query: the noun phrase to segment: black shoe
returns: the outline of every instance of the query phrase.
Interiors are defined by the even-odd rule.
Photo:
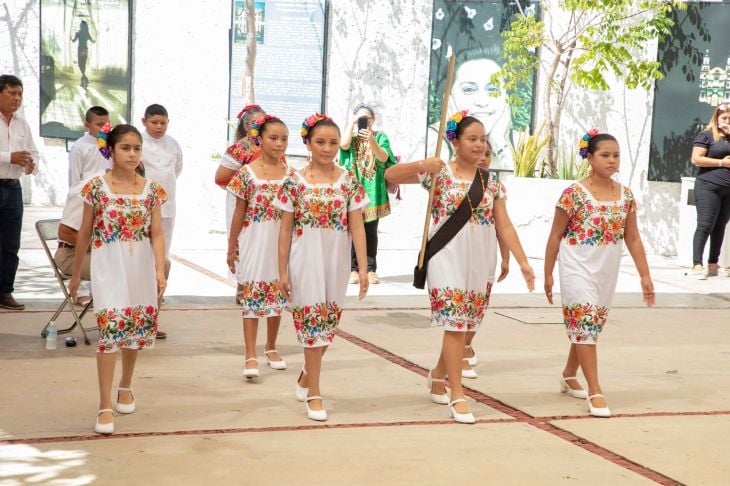
[[[12,294],[4,294],[0,299],[0,308],[12,310],[25,310],[25,304],[18,303],[13,297]]]

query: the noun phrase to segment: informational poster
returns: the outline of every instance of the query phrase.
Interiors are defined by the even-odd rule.
[[[513,160],[510,144],[515,137],[515,132],[529,131],[532,123],[534,75],[526,85],[521,86],[516,94],[523,102],[518,106],[509,106],[507,93],[492,81],[492,77],[502,66],[502,40],[501,33],[508,29],[518,11],[515,3],[502,1],[476,1],[434,0],[430,66],[427,138],[427,154],[434,155],[441,112],[444,86],[451,54],[456,56],[455,72],[448,107],[449,114],[468,109],[469,114],[478,118],[484,124],[493,152],[492,167],[496,169],[513,169]],[[521,3],[526,15],[539,15],[535,4],[527,1]],[[450,160],[453,155],[452,147],[445,140],[441,155],[443,160]]]
[[[290,135],[287,153],[293,155],[306,155],[306,149],[299,136],[302,121],[313,113],[323,111],[323,100],[326,12],[326,0],[256,0],[255,7],[257,52],[254,73],[254,85],[255,103],[260,105],[267,113],[280,117],[288,126]],[[231,38],[230,92],[229,118],[233,119],[248,102],[242,95],[242,78],[247,54],[246,50],[247,30],[245,0],[233,0]]]
[[[109,110],[112,125],[128,122],[130,114],[131,75],[130,71],[131,45],[130,27],[131,23],[132,0],[40,0],[40,136],[76,139],[84,133],[84,116],[89,107],[101,106]]]
[[[696,175],[696,169],[691,163],[692,144],[696,135],[702,131],[709,122],[715,108],[722,103],[730,103],[730,3],[703,3],[687,2],[687,10],[677,12],[678,20],[669,36],[659,45],[658,58],[666,77],[656,82],[648,179],[654,181],[681,182],[681,177]]]

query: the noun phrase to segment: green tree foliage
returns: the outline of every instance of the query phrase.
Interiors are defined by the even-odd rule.
[[[544,131],[549,140],[542,175],[554,177],[557,170],[557,151],[560,141],[560,123],[566,97],[572,85],[589,90],[609,90],[606,75],[610,73],[630,88],[650,88],[662,75],[660,62],[645,59],[641,54],[648,44],[669,34],[676,18],[676,9],[683,10],[687,7],[677,0],[544,0],[539,2],[543,14],[540,20],[521,7],[526,1],[516,0],[520,13],[509,29],[503,33],[503,56],[505,61],[497,79],[511,94],[538,69],[542,86],[540,103],[543,107]],[[511,95],[510,103],[519,104],[520,98]],[[544,19],[551,19],[551,24],[546,27]]]

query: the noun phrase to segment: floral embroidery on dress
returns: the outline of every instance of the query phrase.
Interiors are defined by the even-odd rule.
[[[482,320],[490,299],[492,284],[488,283],[485,292],[469,291],[450,287],[440,288],[433,288],[429,290],[432,314],[432,319],[440,325],[458,330],[474,331]]]
[[[294,306],[292,311],[294,324],[300,344],[307,347],[325,346],[330,344],[333,341],[336,328],[341,316],[342,310],[336,302],[321,302],[312,305]]]
[[[623,199],[615,201],[595,201],[580,184],[575,183],[564,190],[556,206],[566,211],[570,219],[562,238],[571,246],[599,246],[615,244],[620,244],[624,238],[625,221],[628,214],[636,209],[635,198],[628,187],[623,187]]]
[[[322,184],[312,185],[306,182],[302,176],[292,169],[285,180],[278,196],[278,200],[282,206],[293,209],[294,214],[294,237],[302,236],[304,227],[342,231],[348,231],[348,212],[353,207],[360,206],[367,197],[364,189],[352,172],[348,172],[333,184]]]
[[[102,309],[96,312],[97,322],[100,328],[99,337],[98,352],[105,353],[114,353],[118,348],[140,349],[154,346],[157,329],[158,308],[152,305],[144,306],[141,305],[116,309]]]
[[[280,291],[278,278],[268,281],[259,281],[255,282],[249,281],[243,283],[242,297],[243,303],[243,316],[267,317],[280,315],[285,304],[285,300]]]
[[[572,304],[563,308],[563,315],[566,331],[572,343],[591,344],[595,344],[605,324],[608,312],[608,308],[604,306],[587,304]]]
[[[160,205],[167,200],[167,195],[163,188],[156,181],[149,181],[148,186],[141,195],[115,195],[107,192],[104,182],[101,177],[94,177],[85,184],[81,191],[82,197],[94,207],[94,222],[92,228],[92,248],[99,248],[104,245],[119,241],[127,242],[142,241],[150,237],[151,217],[151,209]]]
[[[462,201],[469,205],[469,201],[463,201],[471,186],[472,181],[457,180],[453,175],[448,166],[444,166],[437,179],[437,185],[434,191],[434,198],[432,208],[432,221],[434,226],[438,225],[441,221],[452,216]],[[488,177],[485,181],[486,189],[483,194],[482,199],[472,212],[471,223],[481,225],[494,225],[493,204],[494,200],[505,197],[506,191],[503,185],[498,180],[496,174],[490,172]],[[432,175],[423,171],[418,173],[424,188],[429,189],[432,182]],[[476,183],[482,183],[478,178]]]
[[[273,205],[282,186],[281,182],[261,181],[256,181],[252,175],[249,166],[244,166],[231,180],[227,186],[227,190],[236,196],[246,201],[246,212],[244,216],[243,228],[249,227],[251,223],[265,222],[269,221],[276,222],[281,220],[281,211]]]
[[[245,165],[251,162],[258,155],[258,151],[255,147],[253,148],[247,144],[243,143],[235,143],[227,148],[225,155],[242,165]]]

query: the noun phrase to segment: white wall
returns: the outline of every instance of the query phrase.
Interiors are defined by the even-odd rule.
[[[216,162],[211,161],[211,154],[225,150],[228,82],[228,32],[230,21],[230,2],[226,0],[183,2],[176,0],[136,0],[135,5],[132,119],[137,125],[147,104],[160,102],[170,111],[170,133],[182,144],[186,165],[179,181],[176,247],[188,237],[223,230],[223,192],[212,183]],[[379,126],[390,136],[394,152],[409,161],[423,157],[431,32],[432,2],[425,0],[330,0],[326,111],[342,126],[350,119],[352,106],[362,101],[374,104]],[[622,148],[621,180],[631,186],[640,203],[640,223],[648,251],[659,254],[674,254],[677,248],[679,184],[646,182],[653,96],[641,90],[627,91],[621,83],[615,83],[609,93],[573,92],[564,119],[564,139],[576,140],[586,127],[596,126],[617,136]],[[38,54],[39,8],[37,0],[6,0],[0,7],[0,72],[18,74],[25,83],[24,113],[35,133],[38,128]],[[26,202],[34,204],[62,204],[66,194],[67,157],[64,144],[52,139],[36,139],[43,154],[38,176],[24,180]],[[425,190],[412,186],[404,188],[404,201],[394,205],[393,215],[381,221],[381,248],[417,248],[424,216]],[[649,58],[656,58],[655,44],[642,53]]]

